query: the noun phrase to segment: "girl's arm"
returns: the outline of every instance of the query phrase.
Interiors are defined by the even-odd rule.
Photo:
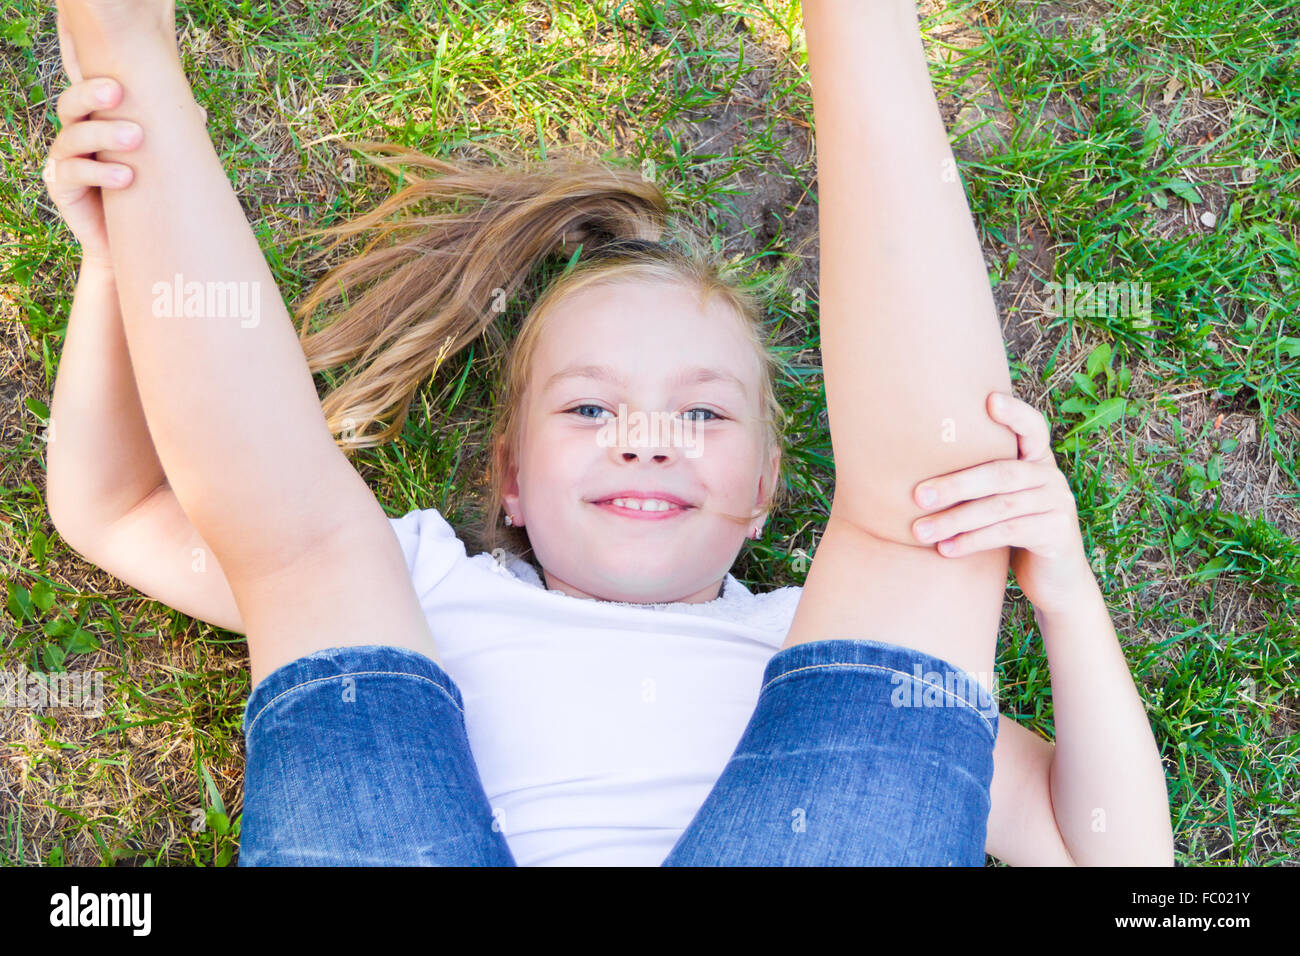
[[[987,270],[929,77],[913,0],[805,0],[803,11],[815,113],[820,229],[820,329],[829,419],[833,438],[836,478],[835,508],[840,518],[881,538],[914,545],[909,524],[922,512],[912,493],[918,480],[994,459],[1016,457],[1015,438],[986,415],[985,399],[990,391],[1011,391],[1009,371]],[[988,577],[993,598],[1006,574],[993,560],[977,572]]]
[[[220,563],[180,508],[155,452],[132,374],[110,261],[90,256],[83,258],[54,386],[46,455],[48,511],[52,522],[67,544],[87,559],[143,593],[193,617],[239,633],[245,629]]]
[[[51,420],[46,457],[48,506],[51,519],[65,540],[78,551],[99,531],[131,510],[163,484],[166,477],[154,449],[135,385],[122,326],[111,263],[86,258],[79,272],[51,401]]]
[[[1045,642],[1051,676],[1055,745],[1004,715],[1000,717],[986,841],[986,852],[1012,866],[1174,866],[1175,858],[1167,789],[1159,751],[1100,591],[1090,573],[1080,573],[1078,597],[1056,613],[1034,612]]]
[[[1056,742],[1050,776],[1050,791],[1057,826],[1075,862],[1081,865],[1174,865],[1174,852],[1168,794],[1159,752],[1100,589],[1091,574],[1080,572],[1078,597],[1066,608],[1053,612],[1034,610],[1045,644],[1051,677]]]
[[[1011,566],[1021,590],[1032,605],[1045,643],[1052,681],[1056,747],[1002,715],[995,750],[986,850],[1012,865],[1082,865],[1174,864],[1167,792],[1158,749],[1088,559],[1071,484],[1054,462],[1049,421],[1036,408],[1010,395],[994,395],[991,401],[994,416],[1017,436],[1019,459],[985,464],[928,480],[937,494],[935,510],[913,528],[918,540],[940,542],[940,552],[958,561],[979,552],[1011,545]]]
[[[108,78],[83,79],[65,37],[60,37],[70,84],[57,101],[62,128],[51,145],[43,176],[51,199],[82,249],[82,261],[55,382],[47,449],[47,502],[51,519],[66,542],[86,558],[138,590],[192,616],[243,633],[243,622],[219,563],[186,517],[165,479],[140,404],[123,331],[101,200],[102,191],[123,188],[131,183],[132,169],[95,160],[100,149],[131,146],[139,141],[139,128],[87,118],[96,107],[115,104],[122,89]]]
[[[181,505],[224,563],[252,575],[282,563],[286,546],[296,544],[305,549],[345,518],[322,506],[323,495],[356,475],[329,433],[297,335],[259,247],[211,143],[181,67],[170,16],[115,33],[96,19],[94,3],[67,3],[64,10],[84,73],[114,76],[125,90],[121,104],[94,117],[131,119],[144,129],[143,143],[128,154],[101,151],[99,159],[129,163],[136,175],[130,188],[103,196],[109,239],[135,379],[157,454]]]
[[[100,528],[128,512],[164,482],[163,468],[154,450],[135,385],[122,326],[100,193],[128,186],[133,172],[128,166],[97,162],[95,152],[118,145],[128,150],[140,140],[140,130],[128,124],[98,122],[87,117],[98,107],[117,104],[122,89],[108,78],[84,79],[61,30],[69,86],[56,100],[60,129],[51,144],[42,176],[52,202],[81,247],[82,259],[51,401],[51,422],[46,434],[47,502],[52,520],[65,539],[84,554],[85,545]]]
[[[136,175],[130,188],[104,196],[104,212],[125,331],[139,395],[156,451],[180,506],[222,567],[248,638],[253,683],[285,664],[321,649],[377,642],[404,647],[439,661],[435,643],[391,523],[328,429],[299,338],[210,140],[182,70],[169,1],[61,0],[60,16],[85,75],[114,77],[125,88],[121,106],[96,112],[95,119],[130,119],[143,129],[143,142],[125,158],[105,149],[97,158],[128,163]]]

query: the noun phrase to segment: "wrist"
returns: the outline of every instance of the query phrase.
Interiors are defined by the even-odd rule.
[[[115,274],[112,260],[106,255],[83,255],[78,272],[78,282],[93,282],[109,284],[115,284]]]
[[[1090,568],[1085,567],[1076,574],[1075,584],[1049,605],[1032,604],[1035,618],[1041,630],[1047,630],[1063,620],[1075,619],[1082,612],[1094,605],[1099,604],[1104,607],[1104,597]]]

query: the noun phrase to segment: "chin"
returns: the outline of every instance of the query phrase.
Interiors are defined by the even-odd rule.
[[[647,568],[629,568],[623,573],[603,576],[601,580],[592,582],[592,588],[582,588],[590,593],[605,593],[611,595],[611,599],[628,602],[644,602],[657,603],[673,599],[661,597],[666,593],[677,591],[677,573],[660,576],[655,574]],[[615,598],[616,594],[625,596]]]

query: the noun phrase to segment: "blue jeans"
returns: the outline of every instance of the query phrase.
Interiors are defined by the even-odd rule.
[[[753,716],[714,787],[663,863],[667,866],[777,866],[944,865],[983,866],[998,715],[990,693],[966,672],[921,651],[869,640],[831,639],[779,649],[767,664]],[[410,650],[389,646],[352,646],[318,651],[275,670],[255,687],[244,710],[247,757],[239,865],[395,865],[512,866],[516,863],[495,820],[468,743],[461,691],[436,661]]]

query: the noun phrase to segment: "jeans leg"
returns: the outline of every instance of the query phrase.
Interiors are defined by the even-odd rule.
[[[803,643],[777,651],[767,665],[755,712],[717,783],[666,859],[664,866],[880,866],[983,865],[998,716],[994,698],[973,676],[932,655],[896,645],[866,640],[835,639]]]
[[[244,708],[247,755],[239,866],[354,865],[512,866],[516,863],[493,817],[466,735],[461,691],[437,662],[412,650],[391,646],[369,645],[326,649],[300,658],[274,671],[257,685]]]

